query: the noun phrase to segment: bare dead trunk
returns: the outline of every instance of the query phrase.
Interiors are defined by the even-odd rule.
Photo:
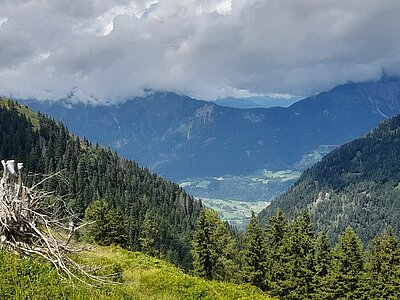
[[[26,256],[35,254],[52,263],[59,272],[60,275],[66,274],[69,278],[75,278],[88,284],[86,279],[90,279],[93,283],[110,282],[109,280],[92,275],[83,267],[70,258],[68,254],[81,251],[87,249],[70,246],[70,242],[75,232],[80,228],[86,225],[75,226],[72,220],[72,215],[62,218],[58,218],[52,214],[52,208],[56,205],[48,201],[51,197],[62,202],[61,198],[57,198],[53,192],[46,192],[39,189],[40,185],[51,178],[59,176],[59,173],[44,177],[44,179],[31,187],[26,187],[23,182],[22,177],[22,173],[23,163],[18,163],[16,167],[14,159],[6,161],[2,160],[3,172],[3,176],[0,181],[0,249],[3,249],[16,252]]]

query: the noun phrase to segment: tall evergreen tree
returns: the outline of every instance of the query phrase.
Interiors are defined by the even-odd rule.
[[[317,299],[324,298],[323,291],[324,284],[328,284],[326,280],[329,270],[331,266],[332,254],[331,246],[327,236],[324,232],[320,233],[315,242],[314,270],[313,287],[312,299]]]
[[[123,246],[125,246],[127,242],[127,222],[125,216],[119,211],[110,207],[107,202],[100,200],[96,200],[86,209],[85,218],[88,221],[93,221],[94,223],[87,226],[87,238],[91,241],[93,241],[101,245],[109,245],[113,244]]]
[[[158,256],[159,252],[156,247],[156,242],[157,242],[160,231],[158,224],[156,222],[156,216],[153,211],[148,211],[145,216],[139,240],[141,247],[141,249],[143,252],[153,256]]]
[[[236,254],[235,242],[229,232],[227,225],[223,222],[221,220],[216,212],[211,210],[203,210],[200,214],[196,222],[196,229],[194,233],[192,254],[194,258],[194,264],[195,272],[200,276],[208,279],[227,280],[235,280],[238,269],[234,262]]]
[[[284,248],[284,240],[287,234],[288,228],[287,222],[283,210],[277,209],[275,215],[271,217],[268,221],[265,229],[266,237],[267,268],[266,281],[266,288],[275,295],[284,295],[284,290],[281,282],[286,279],[286,271],[284,264],[286,260],[286,252]]]
[[[313,293],[313,286],[312,282],[314,274],[314,235],[309,214],[305,211],[302,216],[295,218],[290,224],[288,233],[284,241],[284,245],[285,253],[284,264],[286,271],[285,279],[281,283],[284,290],[283,295],[288,299],[303,299]]]
[[[326,293],[327,299],[353,299],[355,300],[360,299],[361,293],[361,287],[364,263],[363,260],[363,247],[360,239],[351,227],[347,227],[343,233],[339,238],[338,244],[336,246],[333,250],[332,263],[327,279]]]
[[[265,279],[267,272],[267,264],[266,245],[265,238],[258,222],[258,220],[253,211],[252,214],[251,219],[246,231],[244,238],[244,248],[243,252],[245,272],[245,280],[258,287],[262,289],[266,289]]]
[[[373,241],[370,253],[370,259],[367,266],[367,272],[368,280],[366,288],[370,290],[368,296],[372,299],[392,299],[390,300],[400,299],[400,241],[394,234],[393,228],[389,227],[384,233],[376,237]]]

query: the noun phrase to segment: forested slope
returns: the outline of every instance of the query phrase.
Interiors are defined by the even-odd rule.
[[[34,113],[26,108],[6,99],[1,99],[0,104],[0,159],[13,159],[24,163],[25,169],[31,173],[50,174],[62,170],[62,174],[67,182],[56,179],[48,181],[43,187],[47,190],[54,190],[57,194],[64,196],[69,206],[78,214],[83,217],[86,208],[96,199],[104,199],[123,216],[122,222],[126,222],[127,246],[132,249],[141,249],[140,240],[146,234],[143,225],[146,214],[154,216],[151,225],[157,229],[157,236],[153,242],[153,246],[163,257],[188,269],[191,264],[190,243],[195,220],[201,208],[201,204],[188,195],[177,185],[149,172],[132,161],[121,158],[112,150],[92,145],[86,140],[82,140],[70,134],[62,123],[57,123],[43,115]],[[34,181],[35,177],[28,176],[26,181]]]
[[[366,135],[342,146],[326,156],[323,160],[304,172],[295,185],[286,193],[277,199],[265,210],[260,214],[260,218],[265,221],[268,217],[272,215],[278,206],[290,215],[306,209],[310,211],[318,229],[327,231],[330,236],[334,238],[348,225],[352,226],[364,241],[368,241],[375,235],[379,233],[389,224],[399,233],[400,225],[400,115],[386,121]]]

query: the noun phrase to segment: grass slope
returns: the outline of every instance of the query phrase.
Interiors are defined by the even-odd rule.
[[[233,284],[206,280],[187,275],[172,265],[161,260],[153,258],[141,253],[128,251],[117,247],[100,247],[92,251],[81,254],[78,258],[82,263],[104,267],[101,272],[115,273],[116,271],[121,273],[121,284],[113,285],[105,285],[101,287],[91,287],[77,282],[73,283],[59,277],[55,269],[46,263],[42,263],[32,258],[22,259],[16,255],[0,251],[0,299],[94,299],[98,300],[105,299],[144,299],[148,300],[155,299],[159,300],[198,299],[271,299],[255,287],[245,284]]]
[[[20,114],[25,116],[32,124],[34,129],[38,130],[40,126],[40,122],[37,113],[31,110],[26,106],[24,105],[19,104],[15,105],[15,107]],[[9,107],[10,105],[10,101],[14,101],[12,100],[4,97],[0,97],[0,106],[5,107]]]

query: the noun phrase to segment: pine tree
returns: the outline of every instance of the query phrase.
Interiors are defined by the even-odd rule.
[[[366,289],[369,289],[369,297],[375,299],[392,299],[390,300],[400,299],[400,240],[394,235],[393,228],[389,227],[384,233],[374,238],[370,253],[370,259],[368,263],[367,272],[368,279]]]
[[[360,239],[351,227],[347,227],[339,239],[338,243],[334,249],[332,255],[332,266],[329,271],[327,279],[326,294],[328,299],[359,299],[363,268],[363,255],[362,244]]]
[[[312,299],[319,299],[324,298],[323,290],[323,286],[327,283],[326,280],[331,264],[332,257],[331,248],[327,235],[322,231],[317,238],[315,244],[314,269],[313,288],[313,292]]]
[[[276,213],[268,220],[265,231],[266,235],[267,268],[266,281],[267,290],[271,291],[272,294],[277,295],[283,295],[284,293],[281,282],[286,278],[287,271],[284,265],[286,259],[286,255],[284,247],[284,240],[287,234],[287,224],[283,210],[277,209]]]
[[[221,220],[216,212],[211,210],[202,210],[197,220],[192,244],[193,246],[192,252],[194,260],[194,269],[196,274],[207,279],[228,280],[235,280],[237,272],[238,271],[234,261],[236,253],[235,242],[229,232],[227,225],[223,222]]]
[[[86,209],[85,218],[88,221],[94,221],[94,223],[86,227],[86,235],[88,240],[93,241],[101,245],[109,245],[113,244],[118,245],[125,246],[127,242],[127,222],[123,214],[119,211],[110,207],[107,202],[100,200],[96,200]]]
[[[283,295],[288,299],[304,299],[313,293],[313,286],[312,281],[314,274],[314,235],[309,214],[305,211],[302,216],[296,218],[290,223],[288,233],[284,242],[285,255],[284,264],[286,271],[286,275],[284,280],[282,280],[281,284],[284,290]]]
[[[287,224],[285,216],[282,210],[281,209],[277,209],[275,215],[271,217],[268,221],[266,231],[267,238],[269,243],[276,246],[281,245],[284,238],[287,232]]]
[[[156,244],[160,231],[157,223],[156,222],[156,216],[153,211],[148,211],[145,215],[144,222],[143,222],[139,240],[142,251],[152,256],[158,256],[159,252],[156,248]]]
[[[247,228],[246,233],[244,237],[244,246],[243,255],[245,263],[245,279],[252,284],[262,289],[266,289],[265,281],[267,270],[265,236],[264,238],[263,233],[259,225],[256,215],[252,212],[251,220]]]

